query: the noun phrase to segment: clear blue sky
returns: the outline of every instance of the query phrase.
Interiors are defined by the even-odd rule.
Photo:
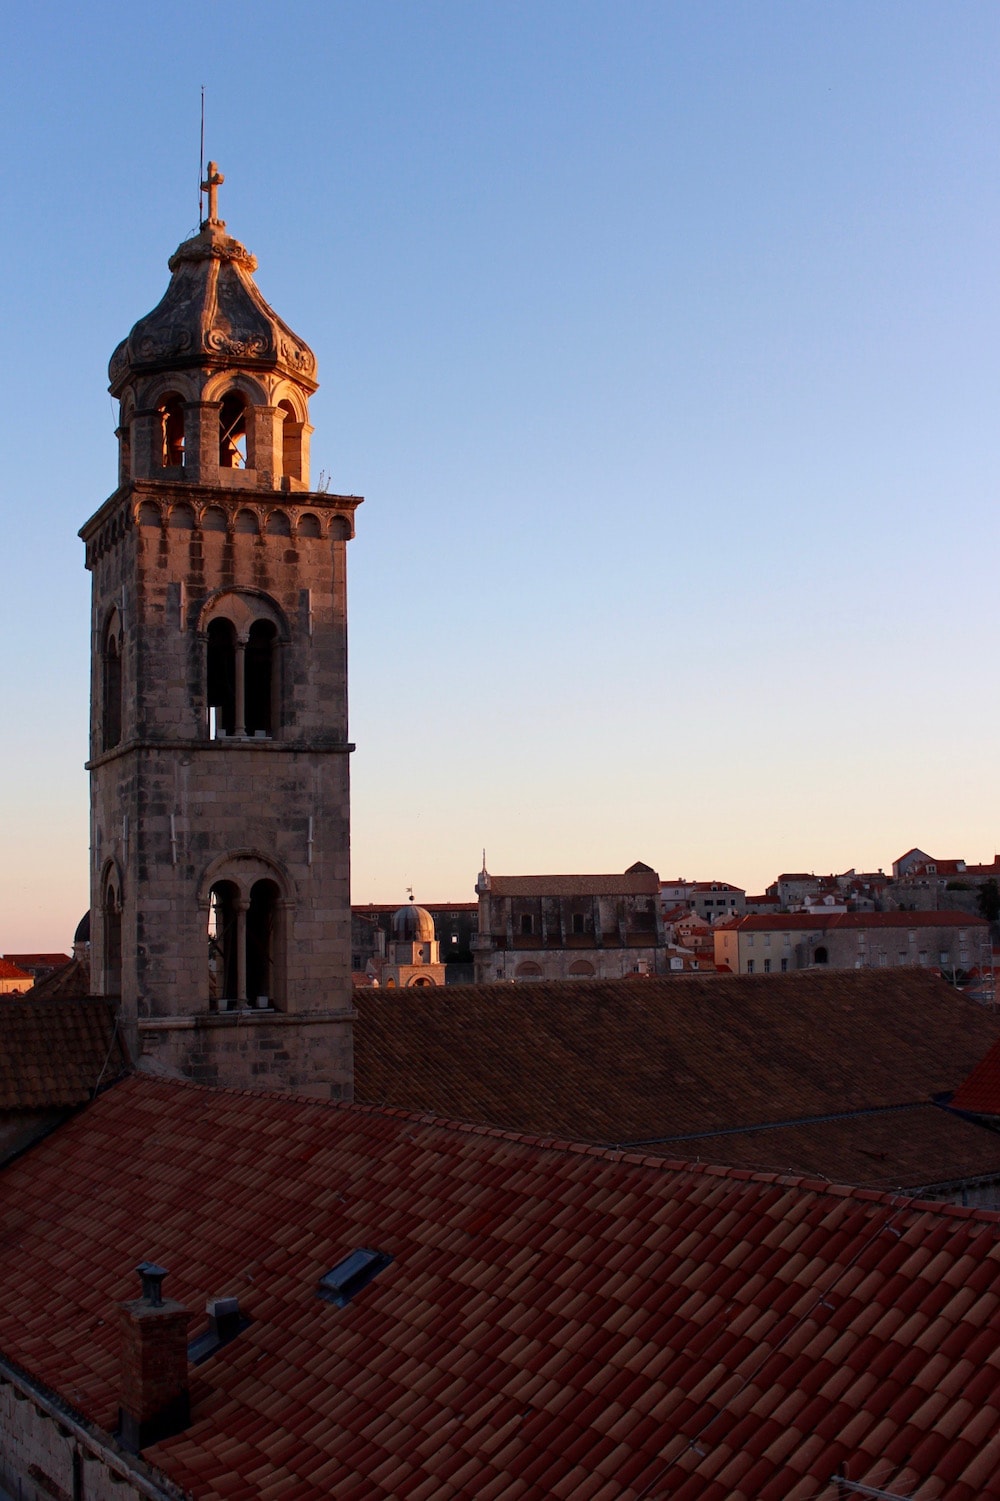
[[[196,227],[199,86],[207,85],[207,150],[223,169],[222,216],[259,259],[258,285],[320,360],[313,457],[338,490],[366,495],[351,556],[354,899],[469,899],[483,846],[495,872],[621,870],[640,857],[668,876],[722,877],[757,890],[781,870],[885,866],[913,842],[943,857],[991,858],[998,843],[996,633],[1000,6],[990,3],[573,0],[303,3],[39,4],[9,15],[0,70],[5,209],[0,226],[6,304],[3,378],[5,703],[0,951],[65,946],[86,903],[88,583],[76,530],[115,486],[115,444],[105,365],[114,345],[165,290],[168,254]]]

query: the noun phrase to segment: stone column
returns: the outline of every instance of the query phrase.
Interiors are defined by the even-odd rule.
[[[235,646],[235,696],[234,719],[234,736],[239,737],[245,736],[245,655],[246,643],[238,639]]]
[[[221,402],[192,402],[185,405],[186,432],[185,443],[185,469],[191,479],[202,484],[219,484],[219,415]]]
[[[249,902],[241,898],[236,901],[237,988],[236,1004],[247,1004],[247,916]]]
[[[155,478],[162,472],[162,436],[159,413],[154,409],[141,409],[134,412],[132,424],[132,473],[137,478]]]
[[[272,406],[253,406],[248,409],[248,468],[252,468],[256,473],[258,485],[264,488],[275,488],[275,478],[282,473],[282,423],[280,409]]]

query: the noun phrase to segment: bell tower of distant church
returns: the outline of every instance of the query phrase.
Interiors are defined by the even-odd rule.
[[[266,304],[253,279],[256,261],[218,218],[219,173],[213,162],[207,175],[208,217],[170,259],[171,280],[164,297],[117,348],[110,363],[110,391],[120,404],[118,488],[81,530],[92,580],[91,831],[92,989],[119,997],[127,1036],[141,1063],[212,1083],[263,1086],[347,1098],[351,1089],[346,554],[359,498],[312,491],[309,478],[309,400],[317,386],[315,356]]]

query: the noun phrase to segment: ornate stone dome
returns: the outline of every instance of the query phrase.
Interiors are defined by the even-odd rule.
[[[252,277],[258,263],[240,242],[226,234],[223,220],[206,220],[198,234],[182,243],[167,264],[173,276],[159,305],[138,321],[115,351],[109,365],[110,391],[117,398],[135,376],[188,367],[271,370],[287,375],[308,391],[316,390],[316,360],[311,350],[275,313],[261,295]]]
[[[412,903],[398,909],[394,914],[392,920],[393,940],[399,942],[432,942],[435,937],[433,918],[426,910]]]

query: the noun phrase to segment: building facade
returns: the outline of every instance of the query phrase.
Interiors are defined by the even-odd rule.
[[[91,830],[92,985],[95,993],[118,998],[132,1054],[157,1067],[212,1082],[267,1084],[336,1097],[350,1091],[350,962],[346,555],[359,499],[310,489],[309,400],[317,386],[314,354],[266,304],[253,279],[256,261],[217,217],[218,172],[210,166],[208,218],[170,259],[171,281],[161,302],[116,349],[110,364],[110,391],[119,403],[119,486],[81,530],[92,587]]]
[[[818,965],[842,970],[914,966],[938,970],[949,980],[960,980],[982,964],[984,952],[989,953],[989,926],[984,920],[955,912],[825,912],[821,908],[812,912],[747,916],[715,930],[716,966],[740,974],[788,972]]]
[[[621,875],[562,875],[511,877],[491,875],[484,866],[476,882],[479,899],[478,930],[473,942],[476,983],[500,980],[527,981],[595,978],[612,979],[633,975],[670,973],[670,964],[660,902],[660,882],[655,870],[633,870]]]

